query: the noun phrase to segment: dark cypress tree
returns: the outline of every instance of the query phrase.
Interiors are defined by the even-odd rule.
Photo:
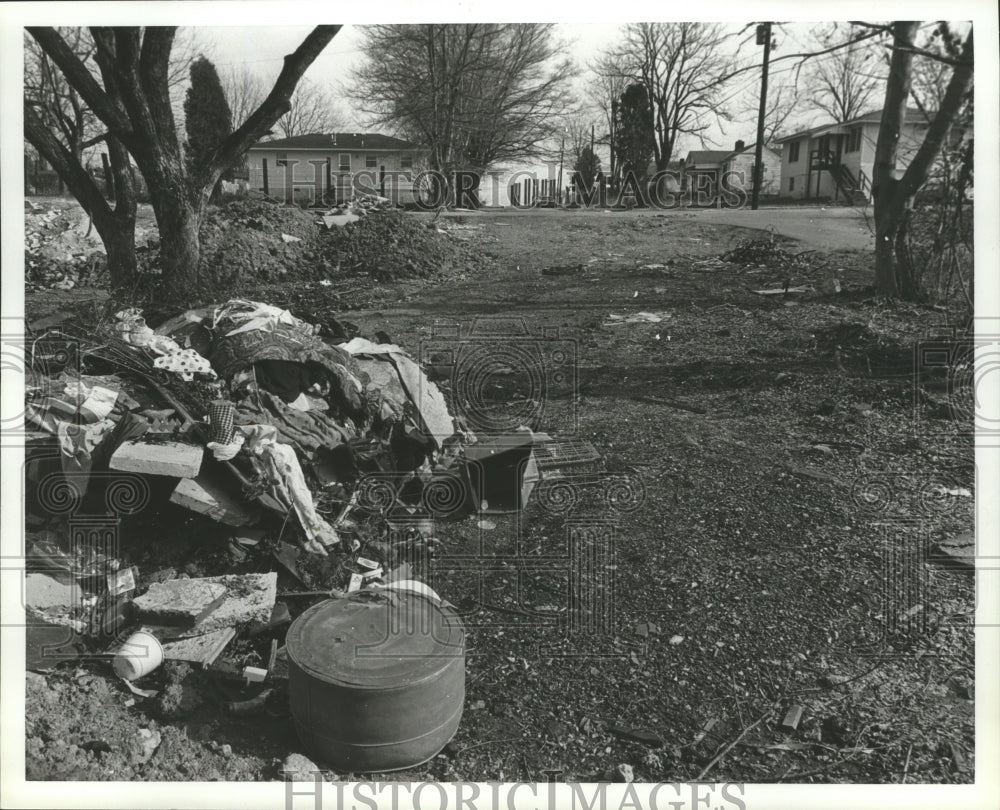
[[[620,97],[617,112],[615,147],[616,153],[623,177],[630,172],[639,180],[644,179],[648,172],[648,165],[654,154],[653,139],[653,113],[645,86],[641,84],[631,84]]]
[[[189,173],[197,173],[199,167],[208,164],[211,154],[232,131],[230,108],[214,64],[202,55],[192,63],[190,68],[191,84],[187,91],[184,106],[187,136],[186,155]],[[231,167],[220,178],[212,192],[211,201],[217,201],[221,190],[221,180],[231,180],[232,171]]]

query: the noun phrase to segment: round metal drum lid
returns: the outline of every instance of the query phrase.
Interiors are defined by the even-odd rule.
[[[452,610],[415,593],[368,591],[353,594],[346,598],[326,601],[312,607],[297,618],[288,630],[286,644],[288,658],[307,674],[321,681],[364,688],[383,688],[404,687],[432,676],[446,668],[453,659],[464,656],[464,631],[459,619]]]

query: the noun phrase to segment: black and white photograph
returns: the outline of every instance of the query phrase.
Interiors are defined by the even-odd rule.
[[[972,0],[954,3],[669,5],[375,4],[369,9],[300,2],[10,3],[0,7],[3,211],[3,805],[12,807],[557,808],[996,807],[1000,625],[996,502],[1000,412],[997,7]],[[859,19],[872,11],[923,20]]]

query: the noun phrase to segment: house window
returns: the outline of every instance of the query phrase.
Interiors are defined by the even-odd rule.
[[[851,129],[849,133],[846,148],[846,152],[855,152],[860,150],[862,134],[862,127],[858,126]]]
[[[798,162],[799,158],[800,141],[794,141],[789,144],[789,163],[793,163]]]
[[[795,178],[790,176],[789,181],[789,189],[788,187],[789,192],[790,192],[794,191],[795,187]]]
[[[413,155],[405,155],[400,158],[400,162],[401,168],[406,169],[413,169]]]
[[[378,163],[376,155],[370,154],[365,155],[365,162],[366,168],[370,169],[377,168]]]
[[[276,152],[276,166],[287,166],[287,152]]]
[[[351,169],[351,157],[349,153],[341,153],[339,156],[339,172],[349,172]]]

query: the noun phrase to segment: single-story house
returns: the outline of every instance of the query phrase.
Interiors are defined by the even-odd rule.
[[[414,201],[413,181],[425,159],[427,150],[408,141],[377,133],[331,133],[304,135],[259,142],[248,150],[248,187],[287,202],[309,200],[339,202],[360,194],[376,194],[387,197],[397,204],[406,204]]]
[[[866,203],[872,200],[872,183],[875,150],[882,114],[881,108],[843,123],[829,122],[776,139],[783,147],[781,174],[781,196],[802,199],[826,198],[850,202]],[[899,144],[897,168],[906,168],[922,141],[928,127],[924,116],[918,109],[908,109]]]
[[[563,163],[561,175],[559,159],[538,159],[508,163],[482,172],[477,192],[479,205],[489,207],[527,207],[533,205],[550,205],[569,201],[569,189],[573,181],[573,167],[568,159]]]
[[[752,187],[755,158],[755,144],[748,145],[737,139],[732,150],[691,150],[683,161],[684,189],[691,192],[702,192],[713,198],[718,195],[721,189],[741,190],[749,193]],[[780,187],[781,154],[765,145],[762,150],[762,166],[761,195],[778,195]]]

